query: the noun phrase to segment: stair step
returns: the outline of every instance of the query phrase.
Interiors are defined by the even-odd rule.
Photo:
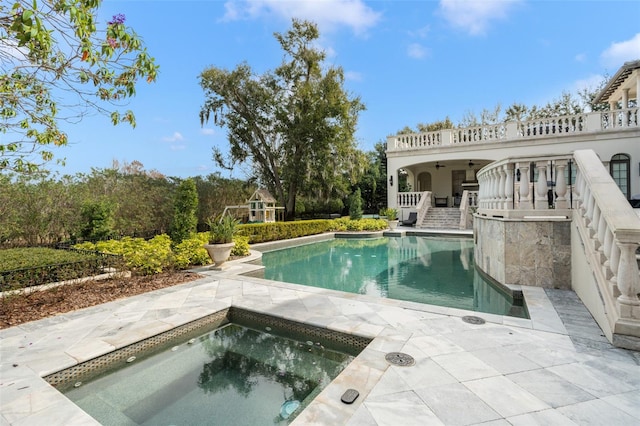
[[[459,228],[460,212],[459,208],[430,208],[421,224],[416,224],[418,228],[447,229],[455,229]]]

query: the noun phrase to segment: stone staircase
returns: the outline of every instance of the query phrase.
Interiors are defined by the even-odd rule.
[[[460,208],[430,207],[422,223],[416,225],[417,228],[442,229],[459,229],[460,217]]]

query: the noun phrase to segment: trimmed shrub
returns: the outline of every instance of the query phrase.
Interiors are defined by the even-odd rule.
[[[198,196],[195,181],[190,178],[181,182],[176,191],[171,229],[171,238],[175,245],[190,237],[191,234],[196,233],[198,204]]]
[[[249,238],[245,236],[238,235],[234,236],[233,240],[235,244],[231,252],[231,256],[248,256],[250,253]]]
[[[206,249],[204,248],[204,244],[208,244],[208,233],[202,232],[193,235],[187,239],[178,244],[174,248],[174,257],[175,267],[179,269],[184,269],[192,265],[205,265],[210,263],[211,261]]]
[[[171,239],[167,234],[161,234],[147,241],[141,238],[137,238],[125,237],[119,240],[114,240],[100,241],[94,244],[88,243],[84,243],[75,247],[80,248],[89,249],[102,252],[122,255],[127,265],[133,272],[144,275],[149,275],[159,273],[167,269],[173,268],[175,264],[174,257],[171,247]]]
[[[360,189],[359,188],[349,197],[349,215],[352,220],[358,220],[362,218],[363,211],[362,206],[362,201]]]
[[[311,220],[288,222],[260,223],[258,224],[245,224],[239,226],[237,235],[248,237],[251,244],[299,237],[309,235],[314,235],[333,230],[332,220],[326,220]]]

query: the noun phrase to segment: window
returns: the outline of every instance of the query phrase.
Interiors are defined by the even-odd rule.
[[[630,157],[625,154],[616,154],[611,158],[610,165],[610,174],[626,198],[629,199],[630,195]]]

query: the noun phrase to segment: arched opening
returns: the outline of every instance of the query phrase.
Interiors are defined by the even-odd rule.
[[[630,156],[626,154],[617,154],[612,157],[610,163],[610,174],[626,198],[629,199],[631,194],[630,193]]]
[[[431,174],[428,172],[423,172],[418,175],[417,184],[417,191],[419,192],[428,191],[432,191],[432,187]]]

